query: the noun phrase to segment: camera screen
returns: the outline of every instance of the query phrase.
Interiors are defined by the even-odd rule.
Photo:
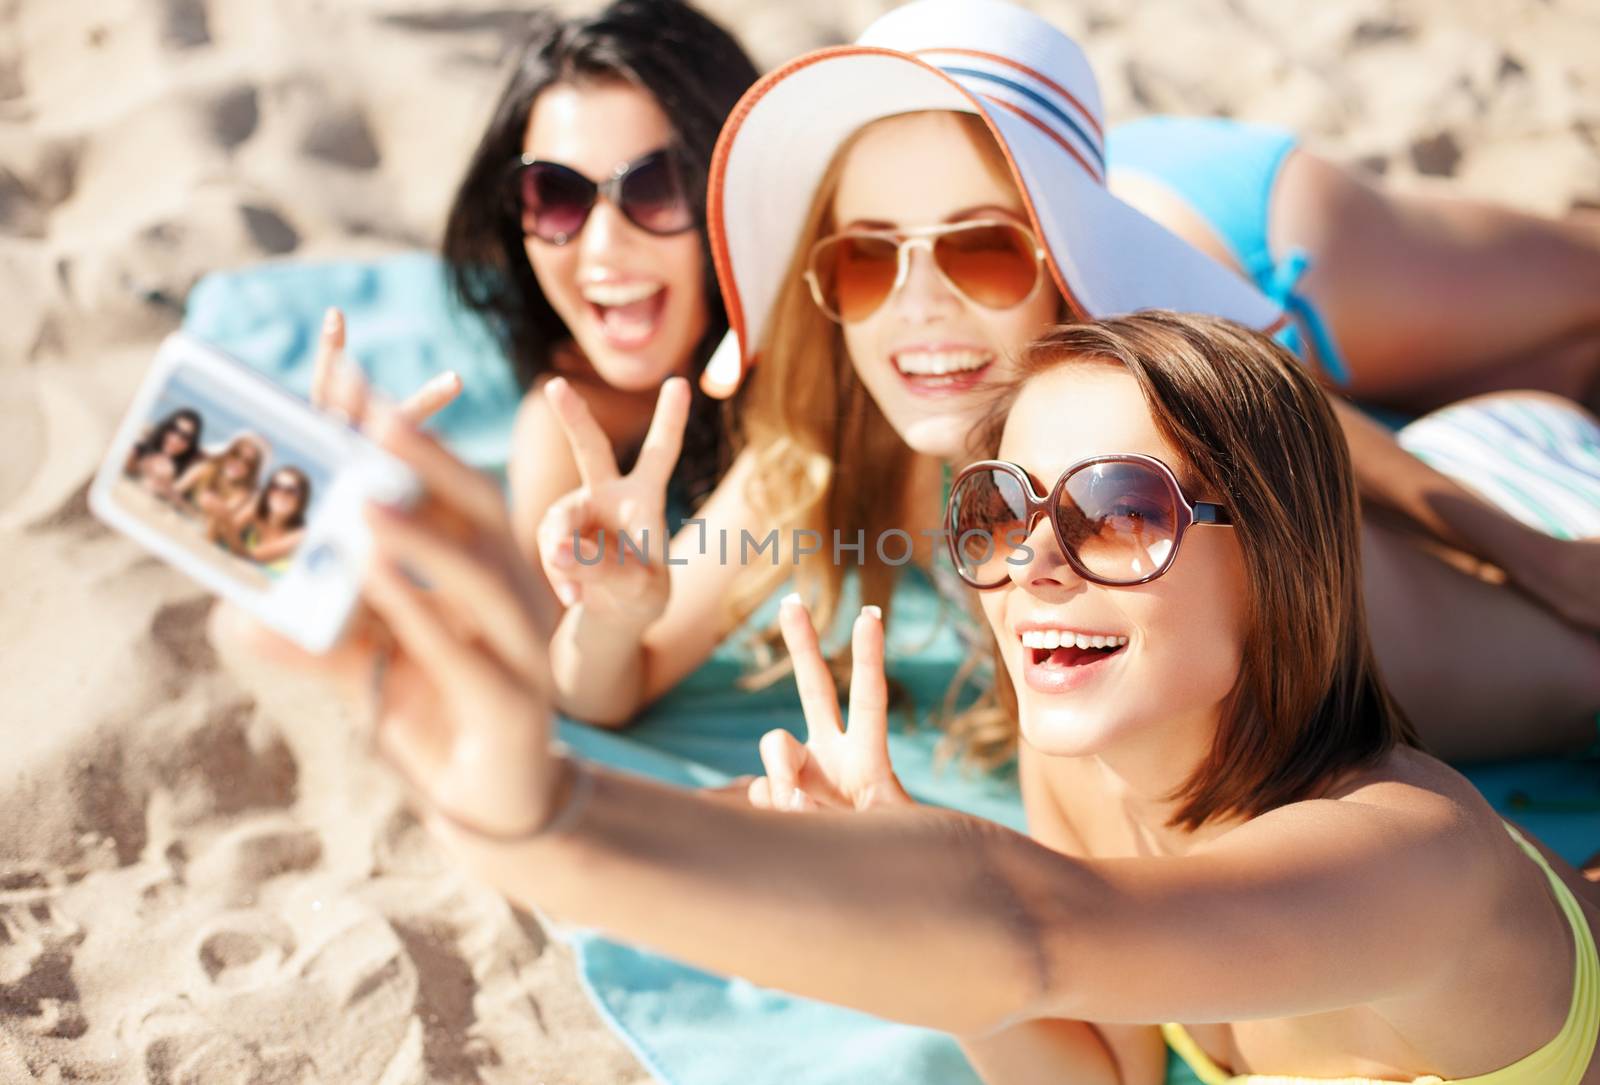
[[[179,364],[158,393],[123,457],[120,474],[107,495],[122,511],[177,545],[191,558],[258,591],[269,591],[275,579],[287,571],[331,475],[303,443],[268,430],[250,416],[249,404],[226,394],[221,385]]]

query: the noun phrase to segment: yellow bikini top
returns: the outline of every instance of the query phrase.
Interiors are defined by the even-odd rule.
[[[1506,825],[1508,832],[1545,873],[1574,933],[1576,959],[1570,1012],[1560,1032],[1549,1042],[1517,1062],[1484,1075],[1449,1081],[1432,1075],[1415,1079],[1410,1085],[1578,1085],[1593,1058],[1600,1035],[1600,962],[1593,937],[1579,902],[1544,859],[1513,827]],[[1214,1063],[1179,1024],[1166,1024],[1160,1029],[1169,1046],[1187,1063],[1204,1085],[1394,1085],[1377,1079],[1353,1077],[1333,1079],[1275,1075],[1229,1075]]]

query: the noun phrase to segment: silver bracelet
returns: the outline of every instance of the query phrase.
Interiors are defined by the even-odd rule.
[[[383,756],[378,741],[379,722],[384,702],[384,685],[390,660],[389,651],[379,651],[375,656],[371,680],[372,709],[367,736],[369,752],[386,762],[410,794],[413,805],[459,832],[488,842],[504,844],[522,842],[564,831],[572,826],[587,805],[595,789],[595,774],[559,740],[551,741],[550,758],[569,765],[573,777],[564,802],[539,823],[526,829],[510,830],[489,829],[446,809],[435,800],[395,761]]]

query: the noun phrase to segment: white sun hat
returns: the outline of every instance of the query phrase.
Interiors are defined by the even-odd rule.
[[[1075,314],[1092,319],[1155,307],[1222,316],[1259,330],[1273,331],[1285,320],[1280,307],[1242,278],[1108,192],[1100,96],[1094,76],[1078,44],[1039,16],[1001,0],[916,0],[874,21],[854,45],[825,48],[801,56],[761,78],[736,105],[717,140],[709,177],[708,233],[731,330],[704,370],[702,386],[710,396],[731,396],[751,366],[818,185],[839,148],[854,132],[875,120],[908,112],[946,110],[978,115],[1001,147],[1057,287]]]

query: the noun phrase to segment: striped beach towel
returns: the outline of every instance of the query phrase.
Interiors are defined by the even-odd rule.
[[[1582,408],[1554,397],[1528,393],[1511,393],[1477,398],[1436,411],[1402,428],[1397,435],[1401,446],[1436,469],[1477,492],[1525,524],[1556,537],[1570,539],[1600,536],[1600,422]]]

